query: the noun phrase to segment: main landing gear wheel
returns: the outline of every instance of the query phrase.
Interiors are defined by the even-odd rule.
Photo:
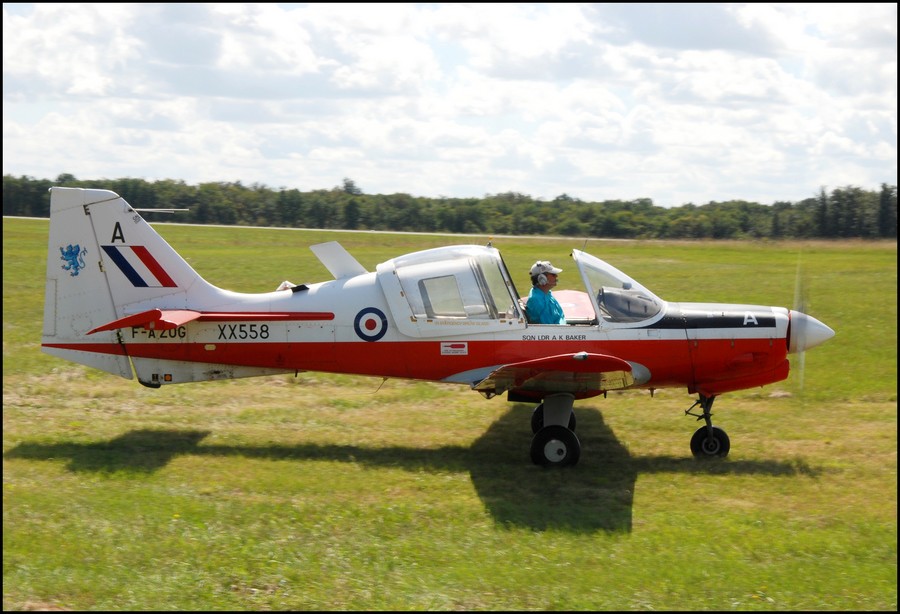
[[[531,428],[533,433],[535,434],[543,428],[544,424],[544,404],[542,403],[537,406],[533,412],[531,420]],[[568,424],[568,429],[572,431],[576,430],[576,420],[574,412],[571,412]]]
[[[693,455],[697,458],[711,458],[715,457],[724,458],[728,453],[730,449],[730,441],[728,436],[724,430],[716,426],[708,427],[702,425],[694,434],[691,439],[690,446]]]
[[[546,467],[562,467],[574,465],[579,461],[581,448],[580,443],[574,432],[562,426],[556,425],[551,425],[541,429],[535,434],[531,444],[531,458],[534,463]]]

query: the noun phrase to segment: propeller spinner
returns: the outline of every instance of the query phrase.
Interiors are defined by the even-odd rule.
[[[835,331],[817,319],[799,311],[790,310],[791,325],[788,349],[789,353],[800,353],[824,343],[835,335]]]

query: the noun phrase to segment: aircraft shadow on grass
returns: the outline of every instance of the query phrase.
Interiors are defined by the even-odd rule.
[[[488,511],[499,525],[543,530],[552,529],[574,532],[631,532],[633,496],[637,476],[642,473],[689,473],[711,475],[736,475],[759,474],[775,476],[818,475],[819,471],[801,462],[754,460],[697,460],[689,456],[632,456],[606,424],[598,409],[579,408],[577,432],[585,451],[578,465],[560,470],[546,469],[532,464],[528,456],[531,406],[514,405],[470,446],[447,446],[435,448],[414,448],[398,446],[368,447],[353,445],[315,444],[248,446],[200,444],[210,431],[190,430],[133,430],[109,441],[88,443],[20,443],[3,456],[8,459],[49,460],[67,459],[69,471],[110,473],[127,472],[151,473],[164,467],[177,455],[240,456],[248,458],[308,461],[344,461],[378,467],[394,467],[412,471],[438,471],[469,472],[477,492]]]

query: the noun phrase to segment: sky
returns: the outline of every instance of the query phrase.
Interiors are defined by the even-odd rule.
[[[65,172],[83,180],[132,178],[181,180],[190,185],[220,181],[307,191],[341,186],[348,177],[366,194],[404,193],[424,197],[476,198],[508,191],[549,201],[563,194],[586,201],[648,199],[664,207],[743,199],[764,204],[813,198],[819,191],[852,185],[877,192],[882,183],[897,185],[897,4],[882,4],[216,4],[10,4],[3,4],[3,174],[53,180]]]

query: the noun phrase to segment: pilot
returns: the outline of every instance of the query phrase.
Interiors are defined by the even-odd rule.
[[[558,275],[563,270],[553,266],[549,261],[537,261],[530,269],[531,280],[533,285],[526,306],[526,314],[530,323],[549,324],[566,324],[564,312],[559,302],[552,294],[551,289],[557,285]]]

